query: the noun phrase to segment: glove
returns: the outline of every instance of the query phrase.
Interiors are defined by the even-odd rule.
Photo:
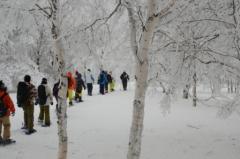
[[[49,103],[52,105],[53,105],[53,102]]]
[[[15,112],[13,112],[12,111],[11,116],[15,116]]]
[[[39,104],[39,99],[36,99],[34,104],[37,105]]]

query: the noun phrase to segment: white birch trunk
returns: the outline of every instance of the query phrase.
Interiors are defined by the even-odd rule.
[[[140,42],[140,46],[138,47],[136,34],[137,32],[136,21],[135,21],[132,7],[131,2],[127,2],[127,7],[128,11],[129,21],[131,37],[131,44],[132,50],[135,56],[136,62],[136,82],[135,95],[133,105],[133,114],[129,140],[129,146],[128,150],[127,159],[139,159],[140,157],[143,126],[144,114],[145,98],[145,94],[147,89],[148,71],[148,57],[150,41],[151,41],[155,27],[156,24],[159,18],[154,15],[156,11],[156,6],[155,0],[148,0],[149,4],[147,21],[145,27],[145,29],[143,29],[142,38]]]
[[[197,105],[197,81],[196,66],[196,59],[194,59],[194,67],[193,82],[193,90],[192,88],[193,93],[192,91],[193,97],[193,106],[196,107]]]
[[[197,105],[197,89],[196,91],[197,87],[197,78],[196,73],[194,73],[193,78],[193,106],[196,107]]]
[[[58,159],[66,159],[67,157],[68,144],[67,129],[67,119],[66,115],[67,109],[67,101],[66,97],[67,91],[67,83],[66,70],[64,58],[65,52],[62,40],[61,36],[60,21],[60,17],[59,19],[60,13],[60,4],[59,0],[51,0],[53,12],[52,13],[52,28],[51,28],[55,52],[55,70],[60,78],[59,94],[57,95],[59,96],[58,101],[58,108],[57,112],[58,122],[58,130],[59,142],[58,155]]]

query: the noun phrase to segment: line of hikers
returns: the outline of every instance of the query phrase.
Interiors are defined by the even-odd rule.
[[[50,118],[50,112],[49,114],[50,105],[53,105],[53,95],[57,102],[58,98],[58,92],[59,88],[60,80],[56,83],[55,83],[52,92],[48,84],[47,78],[42,78],[41,84],[37,88],[32,84],[31,80],[31,76],[25,74],[24,81],[19,81],[17,88],[17,105],[23,109],[24,117],[24,121],[22,129],[25,131],[25,134],[29,135],[35,132],[34,125],[34,105],[40,105],[40,112],[38,117],[38,121],[40,125],[44,127],[48,127],[51,125]],[[15,107],[13,102],[7,91],[7,88],[3,82],[4,81],[0,81],[0,144],[5,145],[16,142],[10,138],[10,115],[15,116]],[[95,80],[89,68],[85,74],[84,72],[84,80],[82,79],[82,75],[77,71],[75,72],[75,76],[74,78],[71,72],[67,72],[68,84],[67,98],[68,98],[70,106],[73,105],[73,99],[75,99],[75,102],[83,102],[82,98],[82,94],[83,90],[87,88],[88,95],[92,97],[93,85]],[[98,77],[99,93],[103,95],[106,93],[114,91],[115,84],[115,80],[112,76],[112,72],[101,71]],[[125,71],[121,74],[120,78],[122,81],[123,90],[127,90],[127,83],[129,79],[128,75]],[[58,107],[56,103],[56,110],[58,110]]]

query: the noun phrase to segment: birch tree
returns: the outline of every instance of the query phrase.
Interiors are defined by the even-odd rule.
[[[156,24],[161,17],[165,15],[174,4],[175,0],[171,1],[171,3],[165,8],[158,13],[159,8],[158,4],[156,0],[148,0],[147,2],[148,4],[147,15],[145,24],[142,27],[141,37],[139,45],[137,39],[137,32],[139,29],[137,23],[137,19],[135,19],[134,5],[132,1],[125,1],[126,7],[128,12],[130,32],[130,39],[131,43],[132,51],[135,57],[136,66],[135,67],[135,74],[136,82],[135,95],[133,105],[133,113],[132,122],[129,140],[129,144],[127,156],[127,159],[140,159],[143,124],[144,116],[145,98],[145,94],[147,89],[148,73],[149,61],[148,57],[150,44]]]
[[[58,155],[58,159],[66,159],[67,157],[68,144],[67,127],[67,118],[66,114],[67,110],[67,101],[66,97],[67,91],[67,84],[66,69],[64,57],[65,56],[65,52],[63,42],[61,36],[60,15],[60,0],[52,0],[50,1],[51,11],[52,9],[51,20],[52,23],[51,30],[53,40],[53,44],[55,53],[54,57],[55,59],[54,68],[57,74],[60,78],[59,94],[57,115],[58,119],[57,124],[58,122],[58,128],[59,144]]]

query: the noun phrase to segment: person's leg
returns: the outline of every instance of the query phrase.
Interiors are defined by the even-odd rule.
[[[29,103],[29,104],[26,110],[27,116],[27,122],[28,120],[27,124],[28,122],[27,126],[28,132],[27,130],[26,134],[29,135],[33,133],[37,131],[33,128],[34,124],[33,125],[34,121],[34,105]]]
[[[24,124],[22,128],[23,129],[27,129],[28,122],[27,113],[27,109],[26,111],[27,107],[28,106],[23,106],[24,122]]]
[[[104,94],[104,85],[102,83],[100,86],[100,92],[103,96]]]
[[[108,83],[106,83],[105,86],[105,92],[108,93]]]
[[[9,116],[5,116],[2,118],[3,132],[3,141],[9,139],[10,139],[10,134],[11,136],[10,132],[10,128],[11,124],[10,125],[10,120]]]
[[[91,84],[89,83],[87,83],[87,87],[88,95],[91,95]]]
[[[24,108],[24,116],[25,114],[24,118],[26,122],[26,129],[29,130],[30,128],[30,117],[29,113],[30,115],[30,110],[29,105],[25,105]]]
[[[44,106],[42,104],[40,107],[40,111],[38,119],[39,120],[37,121],[42,123],[44,119]]]
[[[50,119],[49,106],[44,106],[45,118],[45,124],[46,126],[50,126]]]
[[[29,130],[33,130],[34,124],[33,125],[34,121],[34,105],[31,105],[30,103],[28,110],[29,110],[28,113],[28,122],[29,120],[28,124],[28,128]]]
[[[76,91],[75,96],[75,101],[78,102],[79,102],[79,93],[80,92]]]
[[[68,93],[69,105],[72,106],[73,104],[72,100],[73,96],[73,90],[69,89],[68,88]]]
[[[90,94],[92,97],[93,86],[92,82],[90,85]]]
[[[79,94],[79,102],[83,102],[82,98],[83,90],[81,90],[81,92]]]
[[[127,89],[125,87],[125,82],[122,81],[123,90]]]

